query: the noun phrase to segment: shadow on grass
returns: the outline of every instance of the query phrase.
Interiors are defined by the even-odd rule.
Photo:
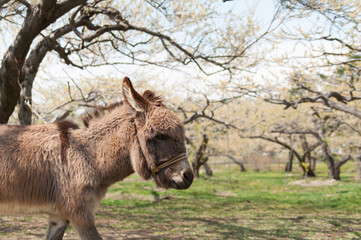
[[[33,222],[36,220],[32,219],[26,220],[22,218],[12,217],[7,217],[7,220],[3,220],[0,215],[0,239],[43,239],[45,235],[45,230],[47,226],[47,225],[42,223],[42,220],[38,222]]]
[[[189,221],[189,220],[198,222],[199,223],[205,223],[210,230],[211,228],[214,234],[215,232],[219,238],[226,239],[246,239],[250,238],[263,239],[271,239],[275,237],[278,238],[288,238],[298,240],[305,239],[296,234],[298,233],[294,233],[294,229],[286,229],[288,228],[283,229],[261,230],[256,229],[248,227],[239,226],[234,224],[224,223],[224,219],[219,220],[211,219],[213,220],[208,219],[198,218],[186,218],[183,220]]]
[[[119,219],[119,224],[118,229],[122,232],[132,229],[141,232],[145,229],[152,231],[152,239],[295,239],[297,240],[313,238],[313,236],[325,236],[321,239],[358,239],[361,235],[361,219],[357,216],[349,217],[335,212],[332,214],[328,212],[323,213],[310,211],[289,213],[288,211],[280,212],[274,211],[262,212],[262,214],[254,209],[249,212],[233,211],[233,215],[228,213],[223,215],[220,211],[218,216],[212,217],[205,208],[192,212],[195,208],[189,207],[183,208],[179,205],[174,208],[168,209],[160,204],[151,203],[142,205],[143,209],[132,209],[119,207],[103,206],[98,213],[104,218],[111,219]],[[130,223],[131,227],[123,225],[122,223]],[[219,209],[227,210],[218,204]],[[210,210],[217,207],[213,206],[207,210]]]

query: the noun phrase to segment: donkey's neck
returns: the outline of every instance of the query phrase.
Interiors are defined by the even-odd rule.
[[[99,119],[98,119],[88,127],[88,131],[91,143],[90,146],[95,153],[95,167],[97,170],[101,179],[102,185],[106,186],[106,187],[116,182],[121,180],[134,173],[130,158],[130,149],[133,139],[135,139],[136,133],[135,125],[133,121],[133,116],[125,111],[123,114],[120,110],[115,110]]]

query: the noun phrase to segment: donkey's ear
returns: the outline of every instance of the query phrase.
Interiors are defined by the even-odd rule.
[[[123,96],[125,100],[125,102],[135,110],[139,112],[143,112],[146,111],[148,103],[148,101],[142,96],[137,92],[135,91],[129,78],[127,77],[125,77],[122,84]]]

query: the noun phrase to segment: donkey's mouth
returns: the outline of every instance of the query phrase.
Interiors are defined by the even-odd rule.
[[[187,189],[191,186],[194,177],[192,172],[188,172],[180,175],[177,175],[171,179],[170,183],[170,187],[177,189]]]
[[[180,190],[189,188],[190,185],[187,186],[187,185],[180,183],[175,182],[177,181],[171,180],[171,184],[170,184],[171,186],[170,187],[175,189],[179,189]]]
[[[193,178],[189,180],[179,181],[173,179],[169,179],[167,185],[164,181],[163,183],[156,180],[155,182],[157,186],[158,187],[166,189],[170,188],[182,190],[187,189],[190,187],[193,181]]]
[[[158,173],[154,175],[155,182],[157,186],[158,187],[168,189],[168,188],[179,189],[188,189],[191,185],[193,181],[194,177],[194,176],[193,172],[191,168],[182,168],[177,171],[173,171],[176,169],[170,168],[163,170]]]

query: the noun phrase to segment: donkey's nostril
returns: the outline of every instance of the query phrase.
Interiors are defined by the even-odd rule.
[[[183,171],[182,176],[184,180],[190,183],[193,181],[193,172],[190,170],[185,170],[187,171]]]
[[[188,169],[183,169],[182,171],[177,174],[174,175],[172,179],[174,182],[175,183],[174,188],[179,189],[188,189],[192,183],[193,181],[194,176],[192,170],[187,168]]]
[[[189,172],[183,172],[183,178],[186,180],[190,180],[190,176]]]

